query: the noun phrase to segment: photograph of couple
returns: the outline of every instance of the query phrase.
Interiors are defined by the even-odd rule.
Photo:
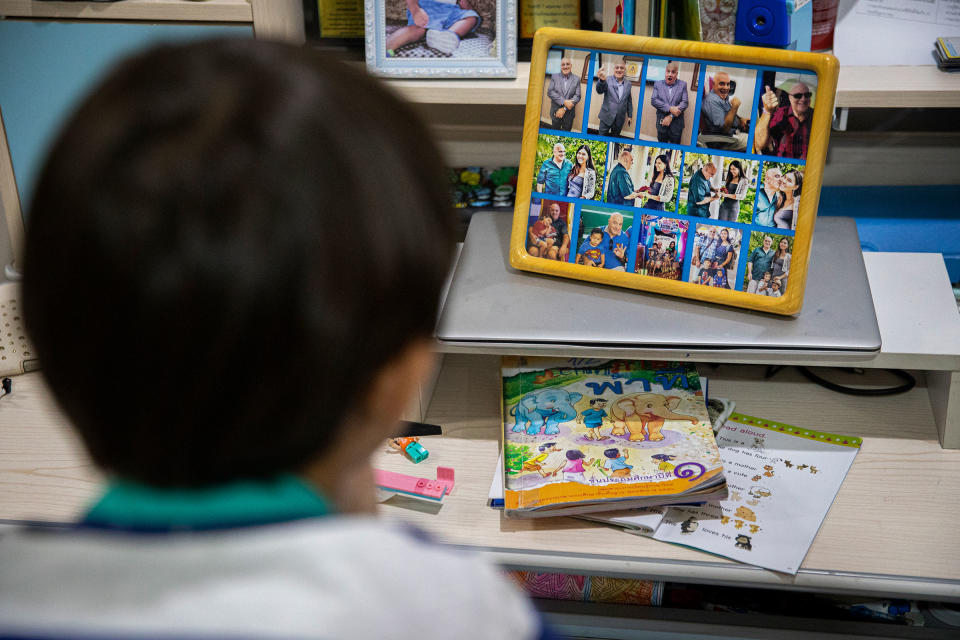
[[[689,276],[689,282],[715,287],[729,289],[735,288],[730,283],[735,284],[738,260],[743,232],[739,229],[706,224],[696,224],[695,236]]]
[[[725,157],[720,155],[688,153],[685,158],[679,213],[728,222],[750,223],[753,218],[754,203],[757,190],[758,161]]]
[[[682,152],[678,150],[665,149],[622,143],[609,143],[608,156],[616,159],[606,179],[606,189],[605,202],[618,205],[639,207],[652,210],[672,212],[676,211],[676,186],[681,164]]]
[[[803,185],[803,165],[764,161],[762,168],[763,173],[759,192],[757,194],[755,225],[784,229],[795,230],[796,226]]]
[[[532,203],[528,222],[527,239],[527,251],[531,256],[544,258],[552,260],[568,261],[570,240],[569,223],[571,204],[564,202],[545,200]]]
[[[566,50],[555,48],[548,53],[545,73],[544,92],[541,98],[541,110],[540,119],[541,127],[565,131],[583,132],[583,106],[586,96],[590,57],[588,52],[577,50]]]
[[[629,259],[629,239],[634,215],[606,209],[582,207],[580,213],[580,219],[577,237],[578,247],[574,261],[585,266],[624,271]]]
[[[757,154],[802,160],[806,158],[817,91],[817,78],[815,74],[805,73],[764,71],[761,80],[762,92],[756,106],[756,126],[753,143],[753,151]]]
[[[641,217],[641,227],[636,262],[635,273],[680,281],[682,274],[682,265],[684,261],[687,235],[689,227],[688,221],[662,217],[644,213]]]
[[[535,165],[537,172],[534,178],[533,191],[537,193],[577,198],[600,200],[602,189],[598,174],[602,172],[606,164],[607,142],[546,134],[539,134],[538,139]]]
[[[794,239],[788,236],[781,236],[758,232],[753,232],[750,238],[744,283],[746,292],[774,297],[779,297],[786,294]]]

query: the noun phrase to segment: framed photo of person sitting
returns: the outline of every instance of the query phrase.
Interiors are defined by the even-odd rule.
[[[534,38],[509,261],[517,269],[786,315],[797,314],[801,310],[838,73],[838,61],[831,55],[547,28],[538,30]]]

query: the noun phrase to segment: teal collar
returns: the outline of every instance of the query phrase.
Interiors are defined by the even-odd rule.
[[[260,481],[240,481],[208,488],[194,489],[162,489],[124,481],[111,482],[102,496],[86,515],[82,525],[103,528],[154,531],[216,529],[268,524],[327,515],[333,511],[329,501],[304,481],[292,475],[283,475],[270,480]]]

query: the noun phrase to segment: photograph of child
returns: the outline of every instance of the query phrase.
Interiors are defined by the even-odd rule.
[[[711,148],[746,152],[756,85],[757,70],[710,65],[706,67],[704,83],[701,89],[702,94],[697,145]]]
[[[566,197],[600,200],[602,189],[599,175],[606,163],[607,142],[549,134],[540,134],[538,138],[535,165],[537,172],[534,177],[533,192]]]
[[[756,125],[753,144],[754,153],[801,160],[806,159],[817,89],[817,75],[809,73],[764,71],[761,80],[762,91],[756,103]]]
[[[695,120],[693,108],[696,104],[697,80],[699,76],[700,64],[687,61],[680,62],[663,59],[648,59],[643,98],[643,107],[641,111],[638,136],[641,140],[654,141],[686,145],[691,145],[693,124]]]
[[[803,185],[803,177],[804,165],[764,161],[761,168],[762,172],[760,186],[756,196],[756,205],[755,224],[763,226],[795,231]]]
[[[713,204],[716,205],[717,220],[750,224],[753,217],[754,203],[757,186],[757,177],[759,170],[759,161],[742,159],[723,158],[723,169],[718,174],[720,181],[718,192],[721,198],[711,205],[711,217],[713,217]]]
[[[642,57],[628,57],[606,53],[598,52],[596,65],[591,90],[592,94],[588,119],[588,133],[614,138],[619,137],[634,138],[636,127],[635,118],[642,95],[640,83],[643,61]]]
[[[496,34],[497,14],[497,0],[385,0],[385,49],[388,57],[411,58],[468,58],[472,59],[497,58],[491,50]]]
[[[689,229],[689,221],[662,217],[645,213],[641,218],[641,229],[637,251],[635,273],[674,280],[680,280],[682,273],[681,265],[684,263],[687,234]]]
[[[676,211],[676,187],[681,171],[682,151],[678,150],[654,147],[639,147],[635,154],[638,158],[638,170],[639,182],[633,183],[639,193],[638,197],[633,200],[635,206],[650,210],[672,212]]]
[[[719,288],[732,289],[735,282],[743,233],[741,229],[705,224],[697,224],[690,270],[689,281]]]
[[[538,202],[532,202],[528,224],[527,252],[532,256],[554,260],[567,261],[569,257],[570,236],[568,227],[571,204],[566,202],[548,200],[544,199]]]
[[[774,235],[762,232],[753,232],[750,238],[744,283],[745,290],[749,293],[777,297],[786,294],[794,239],[790,236]]]
[[[588,90],[587,84],[590,56],[588,52],[580,50],[553,48],[549,52],[547,57],[540,116],[541,127],[560,130],[581,132],[583,128],[583,106]]]
[[[580,217],[578,235],[578,258],[582,250],[590,251],[598,247],[603,253],[602,264],[592,266],[601,266],[606,269],[624,271],[630,258],[629,243],[629,230],[632,226],[634,217],[632,213],[600,208],[585,208],[580,209]],[[597,230],[601,231],[598,244],[592,244]],[[578,259],[580,263],[585,264]]]

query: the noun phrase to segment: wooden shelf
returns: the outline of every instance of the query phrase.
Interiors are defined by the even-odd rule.
[[[858,67],[841,67],[836,102],[837,107],[903,108],[908,107],[960,107],[960,74],[951,74],[939,71],[935,65],[925,66]],[[519,63],[516,80],[390,80],[390,84],[406,98],[419,103],[522,105],[526,103],[530,63]]]
[[[888,66],[840,67],[836,107],[896,108],[913,107],[945,108],[950,107],[960,107],[960,75],[940,71],[935,65],[922,66]]]
[[[83,2],[16,0],[0,0],[0,15],[10,17],[61,19],[193,21],[236,22],[253,22],[253,11],[249,0],[207,0],[200,2],[185,0],[125,0],[118,2]]]

